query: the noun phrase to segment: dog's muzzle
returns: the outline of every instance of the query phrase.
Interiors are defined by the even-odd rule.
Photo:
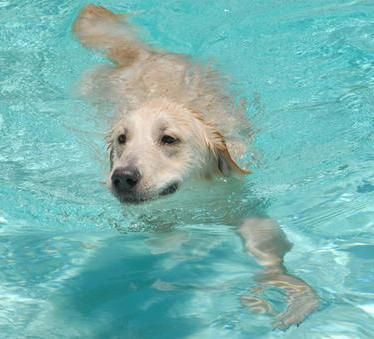
[[[111,186],[113,194],[123,203],[128,203],[137,204],[156,199],[159,197],[167,196],[172,194],[176,192],[180,186],[179,182],[173,182],[162,189],[158,191],[154,192],[151,191],[147,192],[142,192],[140,184],[142,177],[139,171],[136,167],[130,166],[125,167],[119,167],[114,170],[111,176]]]
[[[137,186],[141,179],[141,175],[139,171],[136,167],[129,166],[125,167],[120,167],[115,169],[111,177],[111,181],[114,189],[120,193],[127,193],[135,190]]]

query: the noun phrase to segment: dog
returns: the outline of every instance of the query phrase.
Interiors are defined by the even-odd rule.
[[[245,115],[245,105],[236,103],[225,86],[225,79],[210,67],[197,64],[185,56],[157,50],[139,39],[135,29],[129,22],[129,16],[115,14],[102,6],[88,5],[80,14],[74,23],[73,32],[83,46],[100,52],[113,62],[113,66],[104,66],[89,73],[83,83],[83,93],[92,103],[109,106],[117,113],[108,137],[110,168],[108,183],[109,189],[126,206],[158,203],[193,184],[206,183],[213,188],[217,183],[216,178],[225,177],[225,191],[239,189],[240,184],[233,184],[232,180],[243,183],[243,177],[251,172],[240,164],[245,161],[248,146],[253,135],[251,126]],[[226,223],[236,225],[239,234],[243,240],[245,249],[254,256],[263,269],[259,282],[262,289],[273,287],[283,290],[288,298],[288,309],[275,317],[274,327],[282,329],[299,324],[319,306],[319,299],[315,291],[304,281],[289,274],[284,265],[284,255],[293,247],[276,222],[266,217],[266,213],[258,217],[243,217],[242,213],[235,215],[234,209]],[[255,293],[242,298],[242,302],[256,311],[274,314],[272,307]]]

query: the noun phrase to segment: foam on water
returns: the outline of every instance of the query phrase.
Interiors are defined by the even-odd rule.
[[[158,46],[177,52],[190,54],[202,61],[211,60],[233,80],[233,89],[249,101],[248,115],[257,130],[255,174],[249,177],[243,196],[230,196],[228,204],[241,211],[256,202],[264,203],[268,214],[278,220],[295,246],[286,258],[289,271],[309,282],[322,298],[322,307],[301,325],[284,332],[272,331],[270,318],[249,312],[239,301],[254,285],[254,275],[260,268],[243,250],[241,242],[232,228],[224,225],[225,215],[213,226],[206,211],[224,211],[226,196],[219,190],[197,199],[202,208],[194,210],[188,222],[183,220],[173,232],[127,232],[131,217],[110,194],[104,185],[107,166],[104,137],[107,129],[106,120],[75,95],[76,84],[84,71],[105,60],[81,48],[71,35],[71,25],[78,12],[89,1],[0,1],[0,259],[0,331],[2,337],[180,338],[338,338],[369,338],[374,336],[373,308],[374,288],[374,174],[374,7],[371,1],[332,0],[326,1],[199,1],[157,0],[107,1],[102,4],[116,11],[137,13],[133,20],[145,27],[144,37]],[[269,293],[268,299],[284,308],[282,294]],[[162,212],[177,220],[178,212],[174,206]],[[184,197],[183,203],[192,209],[193,203]]]

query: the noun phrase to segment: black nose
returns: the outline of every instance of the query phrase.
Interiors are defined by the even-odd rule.
[[[141,177],[140,173],[136,167],[129,166],[127,167],[120,167],[115,169],[111,177],[112,184],[118,189],[124,191],[129,190],[133,188],[137,185],[141,178]]]

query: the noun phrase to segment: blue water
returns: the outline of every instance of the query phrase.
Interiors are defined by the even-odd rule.
[[[76,89],[81,73],[106,60],[80,47],[70,32],[73,20],[87,1],[3,0],[0,4],[0,330],[0,338],[368,338],[374,337],[374,5],[370,0],[259,1],[220,0],[212,1],[176,0],[101,1],[114,11],[138,13],[134,21],[143,26],[145,39],[171,51],[190,54],[202,61],[213,60],[219,68],[232,78],[233,88],[249,101],[248,115],[257,130],[255,172],[246,182],[260,198],[268,201],[267,213],[279,222],[294,246],[285,259],[289,271],[302,278],[315,288],[322,301],[321,307],[301,325],[284,332],[272,330],[270,317],[251,313],[239,300],[254,284],[254,276],[261,268],[243,250],[241,241],[232,229],[222,224],[212,225],[197,219],[169,231],[152,232],[131,226],[129,217],[105,187],[107,164],[104,138],[107,127],[94,109],[79,99]],[[282,295],[275,293],[268,298],[282,304]]]

